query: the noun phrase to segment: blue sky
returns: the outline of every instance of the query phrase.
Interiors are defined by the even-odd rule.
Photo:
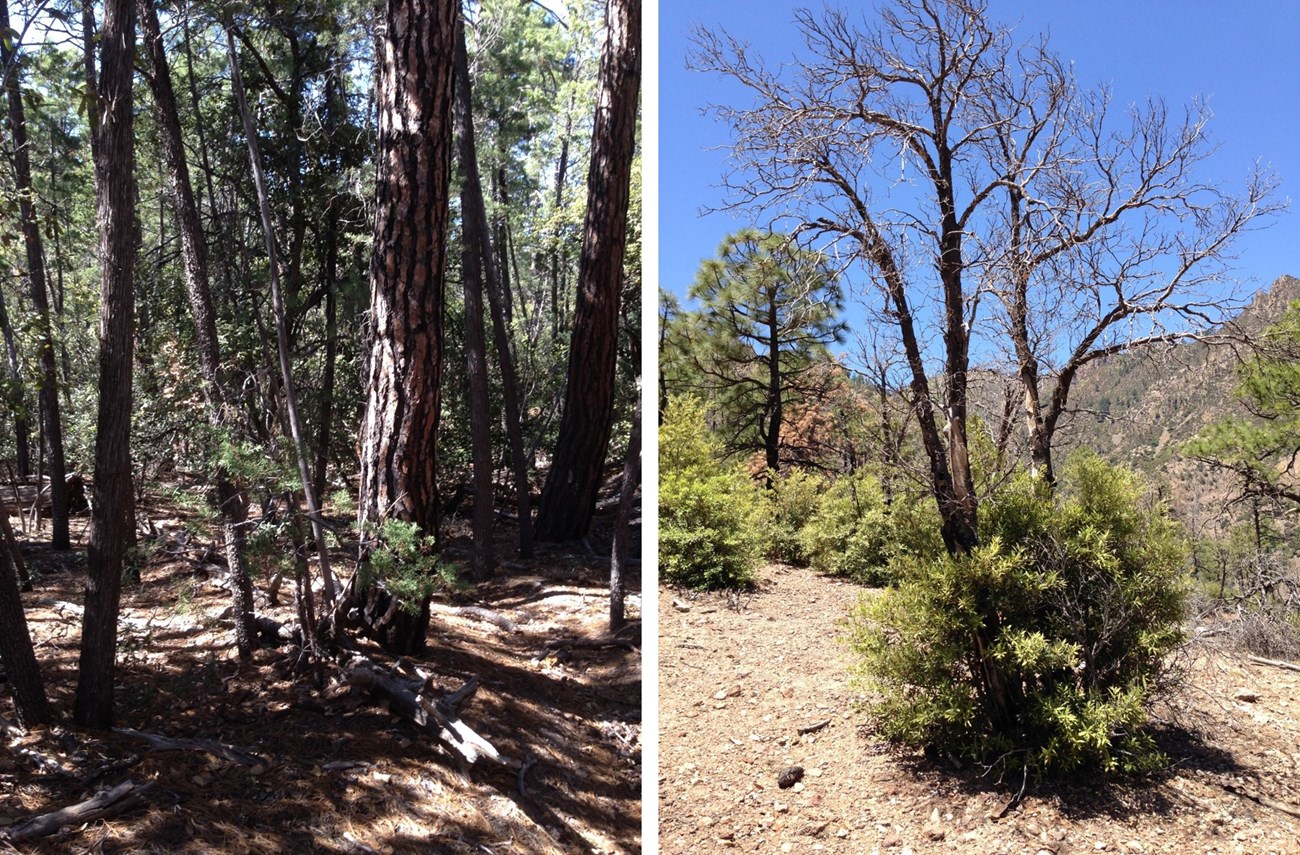
[[[1230,5],[1206,0],[1097,0],[1090,2],[1048,2],[1044,0],[989,0],[990,20],[1012,24],[1026,37],[1048,30],[1055,53],[1072,62],[1080,85],[1109,84],[1117,107],[1158,95],[1173,112],[1199,95],[1207,97],[1214,116],[1209,133],[1219,149],[1199,174],[1239,190],[1256,160],[1272,166],[1282,179],[1280,195],[1296,201],[1265,231],[1248,236],[1238,244],[1238,277],[1249,286],[1265,287],[1281,274],[1300,275],[1300,67],[1295,58],[1300,42],[1300,3],[1245,0]],[[669,291],[685,294],[702,259],[712,257],[724,236],[749,221],[731,214],[698,215],[701,208],[721,203],[725,153],[714,148],[728,144],[728,130],[700,111],[710,103],[746,104],[742,89],[716,76],[685,70],[691,25],[719,28],[748,43],[769,64],[794,61],[801,45],[792,22],[792,10],[804,4],[816,11],[821,5],[756,0],[740,3],[711,0],[661,0],[659,7],[659,284]]]

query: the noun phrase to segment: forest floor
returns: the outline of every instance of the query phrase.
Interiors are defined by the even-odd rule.
[[[868,698],[852,678],[852,656],[841,640],[844,618],[865,589],[802,569],[772,566],[755,593],[695,595],[661,588],[659,599],[659,840],[662,853],[722,851],[857,853],[1096,853],[1300,853],[1300,673],[1254,663],[1198,640],[1181,654],[1189,670],[1185,689],[1153,712],[1160,722],[1157,739],[1171,762],[1161,773],[1136,781],[1077,779],[1051,785],[1031,782],[1020,805],[1007,808],[1022,781],[1000,781],[888,748],[872,733],[864,706]],[[778,773],[798,764],[805,777],[789,789],[778,788]],[[802,735],[800,729],[826,721],[824,728]]]
[[[608,559],[556,549],[498,570],[497,580],[434,599],[428,651],[411,662],[434,675],[434,686],[448,693],[476,674],[482,686],[461,711],[462,719],[514,763],[508,767],[483,759],[463,772],[444,749],[373,697],[340,683],[338,666],[325,667],[321,686],[297,669],[290,649],[258,649],[248,664],[237,659],[219,548],[184,508],[154,503],[142,509],[159,535],[145,545],[141,582],[123,587],[116,699],[117,726],[181,739],[212,739],[257,753],[265,761],[248,767],[198,751],[152,752],[149,745],[129,735],[81,730],[70,725],[80,633],[85,550],[57,553],[33,542],[22,549],[37,583],[24,600],[39,662],[60,723],[22,736],[0,736],[10,750],[0,752],[0,830],[30,816],[72,804],[125,780],[150,784],[142,808],[21,847],[24,852],[303,853],[628,853],[641,851],[641,694],[639,569],[629,583],[628,612],[634,631],[608,643]],[[259,594],[259,613],[284,621],[293,619],[292,582],[287,580],[275,607]],[[458,605],[490,609],[514,623],[515,633],[460,615]],[[513,526],[499,530],[499,555],[512,555]],[[364,654],[387,666],[393,659],[363,640]],[[8,693],[0,690],[0,714],[12,719]],[[85,518],[73,521],[74,540],[85,525]],[[347,551],[336,557],[345,579]]]

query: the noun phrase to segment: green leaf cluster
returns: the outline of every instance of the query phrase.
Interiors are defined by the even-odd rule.
[[[782,474],[771,473],[769,494],[772,518],[768,528],[769,534],[768,554],[771,559],[798,566],[807,566],[812,558],[805,546],[803,534],[805,528],[818,512],[828,485],[826,479],[815,473],[800,469],[791,469]]]
[[[672,584],[701,589],[733,588],[751,585],[764,549],[769,507],[760,490],[738,466],[723,464],[720,445],[708,430],[703,405],[694,397],[670,399],[659,433],[660,463],[659,504],[659,561],[662,578]]]
[[[930,746],[970,760],[1057,774],[1088,765],[1104,771],[1142,771],[1161,760],[1144,729],[1147,703],[1163,672],[1166,656],[1180,641],[1186,583],[1186,551],[1182,534],[1159,504],[1148,502],[1136,477],[1087,453],[1071,459],[1054,494],[1024,475],[983,505],[982,545],[966,556],[898,556],[890,567],[899,585],[859,604],[850,617],[850,646],[859,655],[863,678],[880,696],[872,711],[884,737],[909,746]]]
[[[932,501],[911,497],[899,500],[889,500],[879,479],[865,469],[838,479],[823,492],[815,511],[806,522],[799,535],[800,545],[811,566],[820,572],[847,577],[860,584],[883,585],[893,581],[892,568],[895,560],[908,556],[936,556],[942,551],[937,514]]]

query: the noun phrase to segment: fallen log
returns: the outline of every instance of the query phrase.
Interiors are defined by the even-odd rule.
[[[110,789],[101,791],[85,801],[25,820],[5,830],[0,830],[0,839],[12,844],[50,836],[66,826],[85,823],[120,815],[144,803],[143,794],[152,786],[152,782],[137,784],[129,780]]]
[[[175,738],[143,732],[128,728],[113,728],[115,733],[144,741],[150,745],[150,750],[156,752],[179,751],[199,751],[241,765],[251,767],[259,765],[266,766],[267,762],[264,758],[250,750],[226,744],[215,740],[198,738]]]
[[[1248,660],[1253,663],[1265,665],[1300,672],[1300,665],[1281,660],[1268,659],[1249,654]]]
[[[504,632],[517,633],[521,630],[514,622],[501,613],[488,609],[480,607],[466,606],[468,607],[456,607],[452,609],[453,613],[459,616],[495,625]]]
[[[0,485],[0,504],[8,513],[22,513],[34,509],[48,515],[51,505],[49,482],[47,478],[42,478],[39,484],[35,481],[18,481]],[[84,479],[78,473],[71,473],[66,478],[69,497],[69,511],[74,514],[87,511],[89,507]]]
[[[347,663],[347,682],[375,693],[388,700],[391,709],[439,740],[450,750],[471,764],[483,757],[504,765],[512,765],[487,740],[480,736],[460,719],[459,707],[475,693],[478,687],[478,679],[472,678],[456,691],[439,698],[431,699],[423,694],[430,682],[429,676],[420,674],[414,678],[403,678],[391,673],[364,657],[358,655]]]

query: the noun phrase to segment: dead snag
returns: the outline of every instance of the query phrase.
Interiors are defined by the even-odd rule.
[[[13,844],[50,836],[66,826],[85,823],[122,814],[142,804],[144,792],[152,786],[152,782],[141,784],[127,781],[110,789],[101,791],[94,796],[82,802],[31,818],[15,825],[6,831],[0,831],[0,840]]]
[[[451,751],[471,764],[484,757],[507,766],[509,762],[488,741],[476,733],[459,718],[459,707],[477,691],[478,681],[473,677],[459,689],[441,698],[430,698],[424,694],[430,683],[429,675],[419,674],[413,678],[405,678],[395,675],[363,657],[357,656],[347,663],[347,681],[386,698],[392,710],[438,739]]]

